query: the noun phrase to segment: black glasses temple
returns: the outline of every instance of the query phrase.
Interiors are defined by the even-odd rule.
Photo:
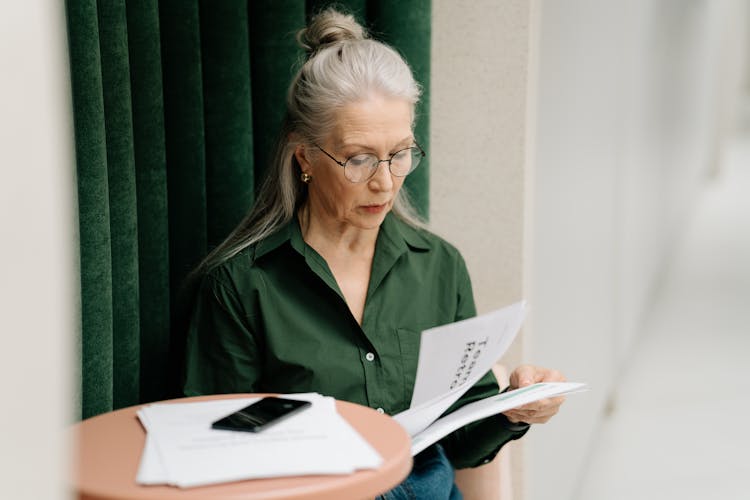
[[[338,160],[325,150],[317,144],[312,144],[332,160],[340,166],[345,167],[347,162],[342,162]],[[426,153],[419,143],[414,139],[414,144],[419,150],[422,156],[425,157]],[[381,161],[389,161],[387,160],[378,160]]]

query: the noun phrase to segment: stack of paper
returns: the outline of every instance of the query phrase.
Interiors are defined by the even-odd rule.
[[[284,397],[310,401],[312,406],[260,433],[217,430],[211,428],[211,423],[254,402],[258,398],[245,398],[186,403],[162,403],[145,406],[137,414],[147,432],[146,441],[136,481],[143,485],[166,484],[184,488],[247,479],[297,475],[344,474],[360,469],[377,468],[382,462],[382,458],[336,411],[334,399],[316,394],[295,394]]]

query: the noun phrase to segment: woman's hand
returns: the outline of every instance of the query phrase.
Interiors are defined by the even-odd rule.
[[[553,416],[557,413],[565,399],[564,396],[544,399],[504,412],[504,414],[512,424],[523,422],[523,423],[532,424],[545,423]],[[522,365],[515,369],[510,376],[510,390],[515,389],[541,382],[565,382],[566,378],[558,371],[545,368],[528,365]]]

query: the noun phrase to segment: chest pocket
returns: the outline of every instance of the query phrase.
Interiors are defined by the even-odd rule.
[[[415,382],[420,344],[421,332],[404,328],[398,328],[396,331],[400,352],[400,356],[402,365],[403,391],[404,410],[409,407],[412,397]]]

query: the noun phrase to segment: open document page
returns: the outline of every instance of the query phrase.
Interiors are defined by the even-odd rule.
[[[409,409],[394,416],[412,437],[412,455],[416,454],[453,431],[471,422],[546,398],[565,395],[585,390],[585,384],[575,383],[541,383],[500,394],[467,405],[446,416],[441,417],[458,399],[492,368],[493,364],[505,353],[515,338],[523,322],[526,312],[526,304],[522,301],[484,315],[422,331],[417,372],[411,405]]]
[[[427,428],[483,376],[491,369],[493,365],[506,351],[516,337],[526,313],[526,304],[522,301],[487,314],[426,330],[422,332],[415,385],[410,409],[393,416],[412,437]]]
[[[452,432],[474,421],[513,409],[535,401],[547,398],[566,395],[587,390],[586,385],[581,383],[553,382],[540,383],[506,392],[466,405],[455,411],[437,420],[423,431],[412,437],[411,453],[415,455]]]
[[[137,478],[138,484],[167,484],[182,487],[189,487],[247,479],[297,475],[350,473],[358,469],[377,468],[382,462],[382,457],[336,412],[335,399],[314,394],[295,394],[287,397],[313,402],[311,407],[260,433],[239,432],[211,429],[212,422],[244,407],[256,400],[249,398],[183,403],[168,403],[147,405],[137,413],[147,432],[147,437]]]

